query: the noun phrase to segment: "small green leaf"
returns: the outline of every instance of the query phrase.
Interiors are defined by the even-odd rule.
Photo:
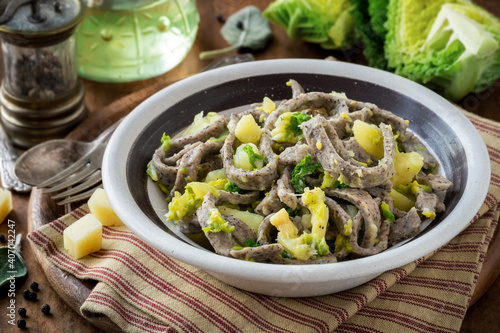
[[[264,160],[262,156],[254,152],[253,148],[249,145],[248,144],[243,147],[243,151],[246,152],[249,157],[249,161],[253,168],[256,169],[257,167],[255,163],[256,160],[262,160],[260,161],[264,162]]]
[[[224,188],[227,192],[240,193],[241,193],[242,189],[235,185],[236,184],[231,183],[227,183]]]
[[[285,137],[289,136],[290,132],[291,133],[296,136],[298,136],[302,134],[302,130],[300,127],[301,124],[313,118],[309,115],[297,112],[291,115],[290,122],[286,127],[286,133]]]
[[[200,59],[208,59],[216,57],[228,52],[242,48],[247,48],[253,50],[263,49],[272,35],[272,31],[267,20],[262,15],[259,9],[254,6],[247,6],[230,16],[222,28],[220,32],[223,37],[230,45],[229,47],[218,50],[202,52],[200,55]]]
[[[8,283],[12,279],[23,277],[27,274],[27,270],[26,265],[23,259],[20,254],[20,247],[21,233],[16,238],[16,245],[13,247],[0,247],[0,287]]]
[[[312,165],[312,159],[310,155],[306,155],[299,164],[296,165],[292,172],[292,176],[291,183],[293,186],[296,193],[303,193],[306,186],[305,180],[305,176],[314,174],[316,173],[316,169],[321,168],[321,164],[317,163]]]
[[[257,243],[252,239],[247,239],[244,243],[245,247],[257,247],[260,245]]]

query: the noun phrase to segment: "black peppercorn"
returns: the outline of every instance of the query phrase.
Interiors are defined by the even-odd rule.
[[[19,319],[17,322],[18,329],[19,328],[24,329],[26,326],[26,321],[23,319]]]
[[[37,299],[37,294],[35,292],[31,292],[29,296],[29,300],[34,301],[38,300]]]
[[[219,13],[216,17],[218,22],[220,23],[224,23],[225,21],[223,15]]]
[[[30,298],[30,295],[31,293],[28,289],[24,289],[22,292],[23,297],[27,300],[31,299]]]
[[[18,309],[18,313],[21,317],[25,317],[27,313],[26,309],[24,308],[20,308]]]
[[[6,241],[5,236],[2,234],[0,234],[0,243],[5,243]]]
[[[239,21],[238,21],[236,26],[239,30],[243,30],[244,27],[243,22]]]
[[[50,306],[47,304],[43,304],[41,308],[41,312],[45,314],[46,315],[48,315],[50,312]]]
[[[38,291],[39,289],[38,283],[37,282],[33,282],[30,284],[30,288],[34,291]]]

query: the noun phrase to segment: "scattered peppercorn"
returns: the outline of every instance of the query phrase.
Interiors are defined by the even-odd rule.
[[[19,319],[17,322],[18,329],[19,328],[24,329],[26,326],[26,321],[23,319]]]
[[[0,234],[0,243],[5,243],[6,241],[5,236],[2,234]]]
[[[33,282],[30,284],[30,288],[34,291],[39,291],[39,287],[37,282]]]
[[[217,17],[217,21],[220,23],[224,23],[225,22],[224,18],[222,14],[217,14],[216,19]]]
[[[29,296],[29,300],[34,301],[38,300],[37,299],[37,293],[33,292],[31,292]]]
[[[28,289],[24,289],[22,292],[23,297],[27,300],[31,299],[30,298],[30,295],[31,293]]]
[[[45,314],[46,315],[48,315],[50,312],[50,306],[47,304],[43,304],[41,308],[41,312]]]
[[[20,308],[18,309],[18,313],[21,317],[25,317],[27,313],[26,309],[24,308]]]
[[[238,21],[236,26],[239,30],[243,30],[244,27],[243,22],[239,21]]]

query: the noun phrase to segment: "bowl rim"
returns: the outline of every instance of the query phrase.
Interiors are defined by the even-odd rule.
[[[463,113],[448,101],[430,90],[414,82],[394,74],[370,67],[349,63],[310,59],[278,59],[236,64],[195,75],[164,88],[147,99],[132,111],[123,121],[115,131],[105,151],[102,170],[104,187],[111,205],[125,225],[141,239],[156,249],[185,263],[219,275],[247,278],[250,271],[258,268],[260,273],[251,278],[256,281],[264,281],[275,278],[281,274],[286,274],[294,282],[323,282],[379,274],[404,265],[421,258],[447,243],[466,228],[479,210],[487,195],[491,171],[489,156],[484,142],[476,129]],[[464,133],[458,137],[467,157],[469,170],[475,170],[468,173],[463,194],[456,206],[433,230],[397,248],[387,250],[373,256],[331,264],[313,265],[314,269],[309,265],[278,265],[237,260],[198,249],[174,237],[162,237],[166,232],[153,223],[144,224],[135,221],[149,220],[134,203],[126,179],[126,168],[129,152],[135,143],[136,135],[129,135],[138,128],[142,130],[153,119],[170,106],[193,93],[193,86],[199,92],[214,85],[236,79],[254,76],[283,73],[322,74],[350,78],[354,78],[394,90],[415,100],[423,102],[427,107],[446,119],[446,123],[457,133]]]

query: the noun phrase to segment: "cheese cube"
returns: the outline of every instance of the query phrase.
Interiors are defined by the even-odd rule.
[[[88,205],[91,213],[105,226],[117,226],[124,225],[112,208],[105,193],[104,189],[98,187],[92,195],[88,201]]]
[[[6,219],[7,215],[11,212],[12,208],[12,196],[11,192],[5,189],[0,188],[0,225]]]
[[[64,240],[64,247],[69,254],[75,259],[78,259],[101,249],[102,241],[102,225],[96,217],[91,214],[87,214],[65,229],[63,234]]]

